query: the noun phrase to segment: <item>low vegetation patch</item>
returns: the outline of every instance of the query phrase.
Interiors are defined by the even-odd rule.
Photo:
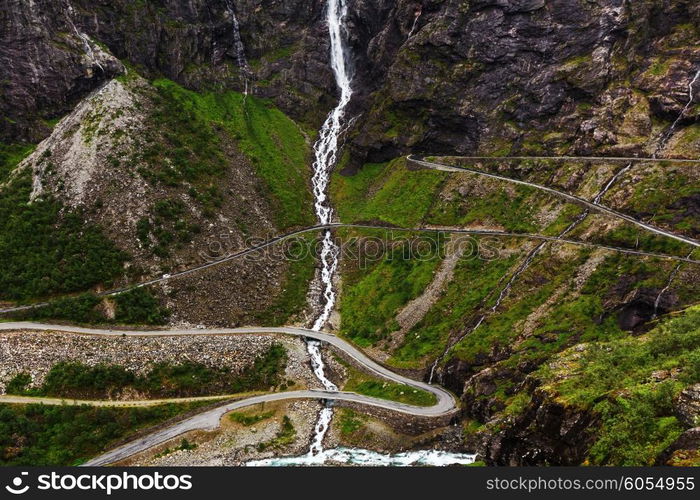
[[[364,424],[364,419],[356,411],[344,408],[340,412],[339,419],[340,431],[342,435],[349,436],[354,434],[361,429]]]
[[[61,466],[78,465],[108,449],[112,444],[133,434],[136,430],[155,425],[202,406],[203,402],[202,403],[169,404],[140,408],[119,408],[80,406],[11,405],[0,404],[0,466]]]
[[[37,200],[29,204],[29,196],[31,192],[31,176],[28,171],[17,176],[0,190],[0,254],[2,258],[0,269],[0,299],[20,301],[85,290],[97,284],[110,285],[122,272],[127,256],[105,237],[98,226],[87,224],[79,211],[71,212],[64,210],[60,203],[52,199]]]
[[[335,357],[339,362],[345,366],[348,376],[343,387],[343,390],[377,398],[394,401],[417,406],[434,406],[437,402],[436,396],[432,393],[403,384],[386,381],[360,371],[344,361],[339,357]]]
[[[148,289],[141,287],[107,299],[89,293],[71,297],[62,298],[50,301],[46,306],[12,313],[11,317],[18,320],[26,320],[45,321],[56,320],[69,321],[84,324],[113,324],[136,325],[162,325],[166,324],[170,314],[151,293]],[[114,319],[107,318],[103,304],[105,300],[114,300]]]
[[[282,420],[281,427],[274,439],[260,443],[257,446],[258,451],[262,452],[268,449],[273,449],[283,447],[292,444],[296,438],[297,434],[296,430],[290,418],[285,415]]]
[[[4,182],[7,178],[12,170],[25,158],[34,151],[35,146],[31,144],[7,144],[0,142],[0,183]]]
[[[172,449],[168,447],[159,453],[154,456],[154,458],[160,458],[168,455],[178,451],[186,451],[193,450],[197,448],[197,443],[190,443],[186,438],[182,438],[181,442],[176,448]]]
[[[418,367],[425,358],[438,356],[445,348],[447,339],[451,332],[469,327],[466,323],[471,317],[474,322],[489,298],[495,299],[492,295],[516,259],[511,258],[488,261],[474,258],[461,260],[457,265],[453,279],[447,287],[444,293],[423,318],[405,337],[404,342],[389,361],[393,365],[403,367]]]
[[[344,390],[346,390],[377,398],[394,401],[417,406],[432,406],[437,403],[435,395],[426,391],[420,389],[416,389],[407,385],[377,380],[367,380],[355,384],[347,383]]]
[[[150,174],[158,180],[170,185],[178,185],[185,181],[192,182],[195,187],[191,194],[212,210],[220,200],[216,179],[222,175],[226,167],[222,151],[222,141],[230,138],[250,159],[267,189],[262,195],[267,197],[273,205],[279,227],[286,228],[313,224],[312,197],[308,186],[310,150],[299,127],[269,101],[231,91],[220,93],[211,92],[199,93],[188,90],[169,80],[161,79],[153,82],[160,96],[160,107],[154,119],[166,130],[166,145],[153,145],[155,150],[147,151],[149,164],[158,164],[158,158],[170,158],[170,167],[153,170]]]
[[[184,202],[180,199],[172,198],[155,202],[151,208],[151,218],[145,217],[140,219],[137,223],[137,236],[144,247],[151,248],[156,256],[163,258],[170,256],[170,248],[174,246],[179,249],[192,240],[195,235],[201,232],[201,227],[197,224],[190,221],[191,218],[187,212]]]
[[[447,177],[446,173],[428,170],[407,171],[404,158],[399,158],[387,164],[366,164],[355,176],[343,176],[338,173],[333,175],[331,189],[331,197],[343,222],[382,221],[402,227],[416,227],[427,214],[435,199],[439,188]]]
[[[169,398],[211,396],[238,393],[257,390],[267,390],[283,383],[282,376],[286,365],[287,353],[281,344],[273,344],[266,352],[256,358],[253,364],[239,373],[234,373],[228,368],[212,368],[200,363],[186,362],[175,364],[167,362],[156,363],[146,374],[138,374],[118,365],[99,364],[94,366],[88,366],[80,362],[61,362],[52,367],[41,386],[34,388],[30,387],[31,379],[26,373],[17,374],[8,384],[6,390],[9,394],[56,397],[79,399],[119,399],[126,393],[137,393],[147,398]]]
[[[384,236],[384,243],[390,247],[385,249],[383,253],[370,261],[358,254],[359,261],[348,261],[345,265],[345,283],[339,306],[341,313],[341,332],[358,344],[365,346],[373,344],[398,328],[395,317],[402,307],[411,300],[420,295],[432,279],[435,270],[440,262],[439,251],[442,243],[431,236],[421,235],[419,239],[393,240]],[[430,256],[422,259],[416,252],[419,244],[430,248]],[[406,238],[412,238],[408,233]],[[363,252],[359,247],[358,252]]]
[[[679,316],[666,321],[642,337],[621,339],[608,342],[587,344],[582,352],[568,352],[552,364],[540,368],[537,375],[545,381],[551,381],[547,387],[566,403],[582,407],[599,415],[601,424],[589,454],[590,463],[598,465],[652,465],[659,454],[681,434],[683,427],[674,415],[673,402],[678,393],[686,386],[700,382],[700,307],[695,306]]]
[[[275,414],[271,411],[269,412],[259,413],[255,414],[251,414],[240,412],[236,412],[229,414],[229,418],[233,421],[247,427],[253,425],[270,418]]]

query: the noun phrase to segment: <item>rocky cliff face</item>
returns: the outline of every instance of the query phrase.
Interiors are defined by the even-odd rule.
[[[427,0],[371,1],[351,0],[348,29],[355,74],[354,128],[350,131],[353,166],[358,167],[365,161],[383,161],[412,150],[437,153],[500,152],[566,152],[570,153],[651,154],[658,147],[665,128],[677,118],[687,103],[689,85],[700,66],[700,52],[696,45],[700,6],[687,0],[644,1],[480,0],[471,2]],[[236,59],[232,10],[236,13],[255,84],[255,94],[272,98],[289,114],[316,126],[332,103],[335,89],[328,63],[328,44],[321,1],[281,0],[228,0],[162,1],[157,4],[122,1],[73,0],[24,2],[3,0],[3,63],[10,71],[3,90],[4,138],[35,138],[45,132],[37,118],[51,118],[67,110],[79,97],[120,71],[120,64],[112,59],[97,63],[104,56],[98,43],[148,76],[163,75],[191,87],[241,88]],[[699,113],[693,106],[682,116],[682,124],[692,123]],[[86,33],[95,57],[87,55],[79,33]]]
[[[239,130],[226,129],[231,114],[246,107],[227,107],[212,129],[226,174],[169,183],[168,170],[178,158],[183,142],[176,132],[190,116],[162,127],[162,118],[175,108],[189,112],[189,100],[163,112],[151,80],[162,76],[199,92],[249,89],[253,95],[268,99],[306,129],[316,130],[336,100],[322,0],[32,0],[0,0],[0,142],[43,144],[20,166],[34,175],[32,198],[53,197],[98,225],[133,258],[134,276],[148,278],[203,262],[201,249],[224,234],[230,250],[242,248],[247,237],[265,237],[304,223],[302,219],[278,223],[281,211],[256,167],[269,163],[266,157],[250,158]],[[699,150],[700,3],[691,0],[350,0],[347,33],[355,81],[342,173],[355,174],[368,162],[384,162],[408,153],[514,155],[696,156]],[[670,288],[674,262],[648,264],[561,246],[542,255],[526,270],[496,315],[492,331],[502,335],[485,347],[463,342],[461,355],[449,356],[438,372],[441,382],[463,398],[466,418],[495,426],[472,443],[491,464],[575,464],[583,460],[592,441],[586,431],[596,416],[558,402],[529,376],[554,353],[590,337],[643,332],[655,314],[682,308],[696,301],[697,270],[685,266]],[[410,221],[558,234],[576,214],[564,203],[475,178],[425,183],[431,198],[423,215],[416,203]],[[176,311],[174,321],[228,325],[257,320],[248,314],[253,309],[279,309],[279,294],[302,280],[285,265],[256,262],[185,278],[180,286],[160,289],[160,297]],[[639,165],[602,200],[610,207],[697,238],[700,200],[692,188],[699,179],[694,168]],[[618,168],[619,164],[506,163],[477,167],[548,185],[591,199]],[[622,223],[591,214],[569,237],[637,248],[641,237]],[[479,318],[480,306],[459,304],[460,289],[442,308],[440,316],[463,306],[463,315],[439,335],[455,339]],[[514,261],[482,288],[494,291],[532,248],[508,241],[501,249]],[[391,190],[419,173],[394,170],[381,206],[401,198]],[[181,163],[200,165],[215,157],[208,142],[195,154],[179,155]],[[642,247],[685,256],[688,251],[642,237]],[[167,255],[153,255],[169,232],[182,235]],[[458,279],[477,284],[487,273],[458,268]],[[382,175],[361,200],[366,205],[384,188]],[[238,66],[236,23],[249,67]],[[696,409],[696,398],[681,405],[680,417],[688,427],[687,408]],[[507,403],[520,393],[530,398],[515,411]],[[295,163],[308,165],[308,141]],[[287,150],[274,133],[270,149]]]
[[[618,0],[592,2],[483,0],[470,2],[400,2],[381,31],[358,58],[370,61],[373,68],[367,114],[358,126],[355,144],[357,153],[378,162],[410,149],[432,152],[567,152],[580,154],[595,151],[617,154],[648,154],[657,146],[660,122],[674,121],[686,104],[689,85],[700,65],[696,27],[700,9],[692,2],[628,2]],[[694,121],[697,111],[692,110],[683,117],[687,123]]]
[[[567,466],[578,465],[583,462],[590,446],[594,442],[593,431],[595,423],[595,416],[588,412],[556,402],[543,391],[535,390],[531,401],[523,411],[503,421],[498,431],[483,434],[473,445],[481,457],[491,465],[512,466],[540,466],[544,465]]]
[[[116,58],[105,52],[95,40],[84,34],[84,27],[65,1],[40,0],[28,2],[20,0],[4,0],[0,6],[0,64],[4,70],[0,86],[0,139],[7,142],[35,142],[47,135],[50,129],[45,122],[64,115],[86,94],[123,71],[123,66]]]

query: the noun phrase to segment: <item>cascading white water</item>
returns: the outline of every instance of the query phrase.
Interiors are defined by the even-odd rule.
[[[658,316],[658,309],[660,304],[663,297],[668,291],[672,285],[682,266],[682,261],[674,269],[670,275],[665,287],[660,291],[655,300],[654,305],[654,310],[653,314],[652,319],[656,319]],[[691,258],[694,251],[691,251],[687,256],[687,258]]]
[[[680,270],[682,264],[679,263],[674,269],[668,279],[666,286],[660,291],[655,300],[654,305],[654,310],[653,314],[652,319],[658,318],[658,309],[661,301],[663,297],[670,288],[676,276]]]
[[[309,353],[313,370],[315,375],[321,382],[325,390],[330,391],[337,391],[338,387],[325,376],[325,364],[324,364],[320,349],[321,343],[315,340],[307,340],[307,352]]]
[[[422,14],[422,9],[419,7],[416,11],[414,15],[414,20],[411,27],[406,39],[409,40],[413,35],[417,26],[418,21],[420,18]]]
[[[436,466],[465,465],[473,463],[476,456],[472,454],[454,453],[438,450],[422,450],[405,452],[394,454],[384,454],[364,449],[339,447],[334,449],[325,450],[316,456],[288,457],[268,459],[249,463],[250,466],[299,466],[316,465],[326,463],[334,463],[348,465],[373,466],[396,466],[400,467],[415,466]]]
[[[67,20],[69,24],[72,28],[78,38],[82,41],[84,48],[86,54],[91,61],[104,73],[104,68],[95,57],[91,42],[88,36],[78,30],[74,22],[75,11],[70,3],[67,3],[66,11],[67,15]]]
[[[352,77],[350,67],[348,63],[343,30],[347,11],[346,0],[329,0],[326,15],[330,39],[330,55],[331,65],[340,94],[339,102],[325,120],[314,148],[315,159],[312,168],[313,172],[312,183],[316,216],[321,225],[330,224],[333,218],[333,210],[329,203],[327,194],[331,171],[337,162],[340,138],[345,110],[352,97],[351,81]],[[327,230],[323,235],[321,251],[321,280],[323,287],[323,309],[313,325],[312,330],[320,331],[328,320],[335,304],[336,296],[333,284],[333,279],[338,266],[339,248],[333,240],[331,232]],[[323,440],[332,420],[333,412],[331,406],[321,410],[308,456],[312,457],[321,456],[323,449]],[[339,390],[325,375],[324,366],[319,342],[310,340],[307,347],[315,374],[326,390]]]
[[[347,60],[344,35],[344,22],[347,15],[347,5],[345,0],[329,0],[327,10],[327,19],[330,38],[331,64],[340,94],[339,102],[329,115],[321,128],[319,138],[314,147],[315,159],[313,165],[312,187],[315,201],[314,208],[320,225],[331,224],[333,217],[333,211],[328,201],[327,194],[331,171],[337,160],[343,120],[346,108],[352,97],[351,81],[352,77],[350,66]],[[313,326],[313,330],[320,330],[328,320],[335,304],[335,291],[333,287],[333,277],[337,269],[339,249],[333,240],[330,231],[324,231],[321,252],[323,295],[323,309]]]
[[[245,53],[245,48],[240,33],[240,25],[233,5],[230,0],[226,0],[227,11],[231,17],[233,26],[234,44],[239,69],[244,85],[244,96],[248,94],[249,79],[252,73],[251,73]]]
[[[596,196],[593,201],[594,204],[598,205],[604,196],[617,181],[620,177],[626,173],[632,168],[633,164],[631,161],[630,163],[615,174],[609,181],[605,186]]]
[[[679,122],[680,122],[693,104],[695,99],[694,90],[695,85],[700,79],[700,70],[698,70],[688,85],[688,100],[686,104],[679,114],[678,116],[669,129],[663,135],[652,157],[656,158],[660,152],[664,149],[668,141],[675,131]]]
[[[323,440],[330,426],[333,414],[332,407],[326,407],[321,410],[314,430],[314,434],[308,455],[310,457],[315,457],[320,455],[323,451]],[[325,390],[330,391],[337,391],[338,387],[330,380],[325,376],[325,366],[320,349],[321,345],[319,341],[313,340],[307,340],[307,352],[309,353],[313,370],[315,375],[322,384]]]
[[[329,203],[327,194],[331,171],[337,160],[345,110],[352,97],[351,80],[352,76],[345,46],[344,24],[347,13],[346,0],[328,0],[326,16],[330,38],[330,55],[331,65],[340,94],[339,102],[326,119],[320,131],[318,139],[314,146],[315,157],[312,168],[313,172],[312,181],[315,212],[320,225],[331,224],[333,217],[333,210]],[[338,266],[339,248],[333,240],[331,232],[328,230],[323,233],[321,252],[321,273],[323,308],[313,325],[312,330],[320,331],[328,320],[335,304],[336,296],[333,284],[333,279]],[[333,414],[332,407],[327,406],[320,412],[308,454],[301,457],[288,458],[295,463],[320,464],[324,463],[323,440],[330,426]],[[327,391],[338,391],[337,386],[326,377],[319,341],[307,340],[307,347],[314,373]],[[273,459],[251,462],[247,465],[288,465]]]

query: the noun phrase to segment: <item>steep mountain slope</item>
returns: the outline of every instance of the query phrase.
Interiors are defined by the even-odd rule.
[[[444,153],[483,151],[652,153],[663,144],[663,134],[687,104],[688,89],[700,62],[697,46],[699,6],[688,0],[640,1],[500,1],[410,0],[369,2],[359,0],[349,3],[348,35],[355,70],[353,114],[357,117],[350,132],[352,165],[357,168],[365,161],[385,161],[410,150]],[[3,94],[3,113],[15,125],[3,127],[5,138],[35,137],[45,129],[36,124],[38,117],[50,119],[118,70],[101,63],[100,41],[118,58],[129,61],[148,77],[163,75],[191,87],[219,87],[244,89],[242,73],[251,73],[255,93],[272,98],[288,114],[316,127],[333,101],[334,85],[328,62],[328,42],[323,22],[323,2],[227,0],[164,1],[156,3],[98,2],[90,0],[36,1],[32,10],[23,2],[5,0],[3,33],[10,72]],[[249,65],[238,68],[234,18],[235,14]],[[672,151],[696,140],[690,130],[671,140]],[[692,123],[697,115],[694,105],[685,110],[680,125]],[[76,32],[88,35],[92,56],[85,53]],[[42,65],[33,55],[49,56]],[[99,61],[106,72],[91,69]]]
[[[125,267],[108,267],[100,255],[88,255],[85,260],[106,271],[97,273],[78,267],[62,279],[76,281],[76,271],[83,275],[75,285],[41,286],[25,283],[22,290],[4,289],[3,296],[8,299],[42,298],[57,292],[81,291],[85,285],[94,283],[113,287],[135,283],[211,261],[292,228],[311,224],[308,183],[308,144],[297,126],[267,102],[233,93],[192,93],[165,79],[149,83],[131,70],[127,77],[112,80],[82,101],[75,110],[57,123],[49,137],[15,169],[3,188],[5,197],[26,196],[27,208],[50,204],[57,207],[58,227],[73,216],[94,227],[117,247]],[[179,282],[176,286],[153,290],[173,312],[171,320],[195,323],[227,324],[253,321],[260,314],[269,319],[270,313],[280,321],[305,307],[306,286],[313,275],[313,260],[289,264],[279,255],[232,263]],[[28,261],[20,251],[2,272],[4,280],[41,271],[42,253]],[[10,225],[2,235],[7,246],[21,243]],[[14,200],[15,206],[7,209],[20,220],[31,214]],[[241,292],[232,297],[226,292],[233,287]],[[47,237],[59,230],[46,227]],[[114,315],[106,304],[107,319]],[[294,296],[284,296],[287,288]],[[43,258],[49,259],[50,247]]]
[[[405,154],[513,156],[619,156],[660,158],[657,162],[546,159],[486,161],[442,156],[439,161],[547,186],[605,206],[684,237],[700,239],[700,181],[697,165],[663,162],[663,158],[696,158],[700,152],[700,5],[692,0],[351,0],[347,28],[354,79],[343,155],[330,192],[340,221],[410,228],[449,228],[502,231],[508,235],[479,237],[353,229],[336,232],[338,241],[346,242],[335,328],[383,362],[416,376],[441,382],[462,398],[462,449],[479,452],[489,464],[658,463],[676,460],[698,443],[692,436],[668,448],[694,422],[683,408],[696,408],[697,352],[684,341],[697,335],[698,265],[672,259],[700,255],[690,246],[534,188],[476,175],[420,169],[403,158]],[[337,100],[322,1],[286,0],[115,0],[0,0],[0,117],[0,249],[6,264],[0,271],[0,300],[12,303],[120,287],[200,265],[289,230],[314,224],[309,185],[311,135]],[[147,289],[122,302],[88,297],[49,309],[49,317],[73,311],[72,319],[141,322],[148,318],[175,323],[225,325],[306,322],[310,316],[307,295],[318,294],[313,255],[294,261],[276,253],[214,267]],[[620,362],[634,374],[614,384],[601,374]],[[612,438],[648,434],[639,450]],[[662,254],[670,258],[640,256],[603,248],[599,245]],[[574,240],[542,242],[524,233]],[[660,352],[646,352],[656,338],[665,342]]]

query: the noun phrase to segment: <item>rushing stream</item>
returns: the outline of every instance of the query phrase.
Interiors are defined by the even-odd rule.
[[[248,89],[251,72],[245,54],[245,50],[240,33],[240,28],[238,18],[231,0],[227,0],[226,3],[227,10],[231,18],[233,26],[234,43],[239,70],[241,78],[244,84],[244,96],[248,94],[249,89]]]
[[[328,0],[327,19],[330,38],[330,52],[331,65],[340,94],[339,102],[325,120],[314,148],[313,176],[312,180],[315,211],[319,222],[322,226],[333,222],[333,211],[328,199],[328,188],[331,171],[337,160],[346,108],[352,97],[352,72],[347,56],[344,25],[347,14],[347,0]],[[292,466],[338,464],[373,466],[444,465],[473,463],[474,455],[456,454],[435,450],[424,450],[388,455],[364,449],[342,448],[324,450],[323,441],[328,430],[333,416],[333,406],[327,406],[320,411],[309,451],[305,456],[274,458],[248,462],[247,466]],[[311,328],[319,332],[327,322],[333,310],[336,300],[336,293],[333,286],[333,279],[338,266],[339,250],[329,229],[323,233],[321,252],[322,311]],[[314,373],[325,390],[337,391],[338,387],[326,377],[319,341],[307,340],[307,347]]]

